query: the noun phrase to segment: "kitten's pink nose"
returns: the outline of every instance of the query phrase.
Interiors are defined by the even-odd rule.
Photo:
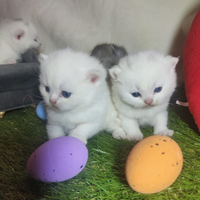
[[[50,103],[54,105],[57,103],[57,100],[53,99],[50,99]]]
[[[149,98],[145,100],[145,104],[149,105],[149,107],[152,103],[153,101],[154,100]]]

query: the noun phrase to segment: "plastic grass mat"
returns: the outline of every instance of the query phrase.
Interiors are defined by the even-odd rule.
[[[192,118],[188,111],[188,108],[179,107],[174,105],[169,110],[169,128],[174,130],[175,132],[172,138],[178,143],[182,150],[184,159],[183,169],[177,180],[168,188],[156,194],[141,194],[134,191],[128,186],[125,176],[125,167],[126,159],[130,151],[137,142],[132,141],[118,140],[113,139],[109,133],[103,132],[97,135],[88,141],[87,147],[89,152],[89,156],[87,164],[83,171],[75,177],[69,180],[59,183],[43,183],[30,178],[26,171],[26,164],[32,152],[47,140],[45,129],[45,123],[36,116],[34,108],[21,109],[5,113],[4,119],[0,119],[0,200],[37,200],[52,199],[56,200],[75,199],[86,199],[90,200],[115,199],[123,200],[128,199],[151,200],[192,199],[196,200],[200,199],[200,139],[197,133],[195,133],[196,129]],[[147,127],[142,129],[145,137],[152,134],[152,128]]]

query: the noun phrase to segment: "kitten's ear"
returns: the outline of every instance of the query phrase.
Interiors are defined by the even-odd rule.
[[[19,29],[15,31],[14,35],[17,40],[19,40],[25,35],[25,31],[20,29]]]
[[[113,80],[117,80],[118,78],[119,73],[122,71],[120,67],[116,65],[117,66],[113,66],[110,70],[109,68],[109,73]]]
[[[125,48],[120,46],[117,46],[113,44],[114,45],[111,45],[112,50],[115,56],[120,59],[121,58],[125,57],[127,54],[127,52]]]
[[[102,76],[100,71],[98,70],[92,70],[88,71],[88,72],[86,76],[87,80],[89,80],[92,84],[96,85],[100,85],[98,84],[100,83],[102,78],[100,77]]]
[[[166,56],[167,61],[167,65],[168,64],[171,71],[175,71],[174,70],[179,60],[179,56],[178,58],[170,56]]]

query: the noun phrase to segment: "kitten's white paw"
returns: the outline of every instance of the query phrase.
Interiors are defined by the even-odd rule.
[[[48,126],[46,126],[48,138],[49,140],[52,139],[59,137],[65,136],[65,133],[63,129],[62,128],[62,127],[49,124],[46,125]]]
[[[64,132],[58,132],[54,133],[56,132],[51,133],[53,132],[48,132],[48,138],[49,140],[60,137],[64,136],[66,135],[62,133]]]
[[[126,139],[131,140],[131,141],[134,140],[139,141],[143,139],[143,134],[141,133],[136,133],[132,135],[127,135]]]
[[[124,132],[122,128],[115,130],[112,135],[115,139],[122,139],[131,140],[135,140],[139,141],[143,139],[143,134],[141,133],[134,134],[132,135],[128,135]]]
[[[115,130],[112,134],[112,136],[116,139],[126,139],[126,134],[123,130],[122,128],[119,128]]]
[[[157,133],[153,133],[156,135],[160,135],[171,136],[175,133],[173,132],[175,131],[167,129],[162,131],[161,131]]]
[[[79,134],[77,134],[73,133],[75,134],[71,133],[67,136],[69,136],[74,137],[78,139],[84,143],[86,146],[87,142],[87,139],[81,135]]]

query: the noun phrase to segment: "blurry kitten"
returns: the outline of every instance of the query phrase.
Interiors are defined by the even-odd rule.
[[[125,48],[121,46],[118,46],[114,44],[105,44],[107,43],[98,45],[92,50],[91,55],[91,56],[95,57],[100,60],[103,65],[106,69],[110,69],[113,65],[117,65],[118,64],[120,59],[128,54]]]
[[[105,43],[103,44],[98,45],[92,50],[91,55],[91,56],[96,57],[102,63],[104,67],[108,70],[113,66],[118,64],[120,59],[123,57],[125,57],[127,54],[127,52],[125,48],[121,46],[118,46],[114,44],[109,44]],[[107,79],[109,79],[109,75],[108,73]]]
[[[29,49],[38,49],[41,45],[38,40],[37,31],[35,27],[31,23],[23,21],[24,20],[17,20],[5,19],[0,21],[0,53],[1,51],[0,58],[0,64],[11,64],[16,63],[18,59],[19,60],[21,59],[21,55]]]
[[[118,65],[113,67],[109,70],[112,80],[111,96],[119,113],[119,117],[121,120],[121,125],[126,134],[122,135],[116,131],[113,134],[116,139],[123,138],[131,140],[140,140],[144,137],[140,130],[139,125],[150,125],[154,127],[154,134],[159,135],[173,135],[173,131],[168,129],[167,126],[168,116],[167,109],[170,98],[176,86],[176,76],[175,67],[179,59],[171,56],[164,56],[158,53],[151,51],[144,51],[146,52],[141,52],[135,55],[131,55],[121,59]]]
[[[76,52],[69,49],[65,49],[53,52],[47,56],[43,56],[43,61],[41,61],[40,86],[40,90],[46,105],[47,117],[47,130],[48,138],[51,139],[62,136],[67,135],[78,138],[79,139],[86,144],[87,143],[87,139],[98,133],[99,131],[104,130],[111,132],[116,131],[123,135],[124,134],[122,129],[119,125],[119,120],[117,117],[117,112],[112,103],[108,87],[105,79],[106,77],[106,71],[102,65],[94,58],[86,54],[80,52]]]

